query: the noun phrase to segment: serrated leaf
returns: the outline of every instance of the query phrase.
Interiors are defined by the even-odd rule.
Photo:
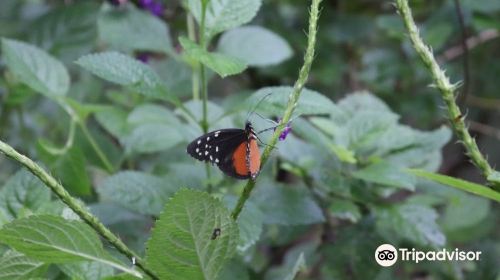
[[[487,187],[460,179],[444,175],[434,173],[416,169],[410,169],[409,172],[419,177],[425,178],[439,183],[469,192],[495,201],[500,202],[500,192],[497,192]]]
[[[152,236],[147,245],[146,256],[146,263],[163,279],[202,279],[209,280],[216,279],[223,266],[235,252],[238,235],[237,226],[230,216],[229,212],[220,201],[203,192],[186,189],[181,189],[167,204],[152,232]],[[215,229],[221,230],[219,234],[214,236]]]
[[[3,226],[0,230],[0,242],[9,246],[29,257],[48,263],[66,263],[78,261],[96,261],[134,275],[140,275],[139,273],[115,261],[103,248],[98,236],[89,226],[82,222],[73,220],[69,221],[57,216],[41,215],[36,216],[34,215],[27,218],[18,219]]]
[[[278,86],[276,87],[265,87],[260,89],[254,93],[248,98],[247,102],[251,104],[255,104],[261,100],[267,95],[269,95],[263,102],[259,104],[257,111],[269,113],[274,115],[279,114],[284,111],[287,105],[288,99],[294,88],[287,86]],[[294,114],[310,114],[314,115],[321,114],[333,114],[338,111],[337,106],[328,98],[318,92],[304,88],[300,96],[297,107]]]
[[[126,208],[143,214],[152,215],[158,215],[161,211],[168,198],[175,190],[174,188],[169,185],[168,181],[158,177],[144,173],[133,171],[123,171],[107,178],[98,186],[97,191],[102,201],[112,202]]]
[[[32,45],[19,41],[3,38],[1,38],[3,57],[8,68],[20,81],[28,86],[35,91],[43,94],[51,98],[56,98],[66,95],[69,89],[70,83],[70,77],[64,65],[56,59],[42,50]]]
[[[168,53],[172,51],[172,43],[170,37],[169,29],[165,22],[149,13],[138,9],[133,5],[127,5],[119,10],[112,6],[108,5],[103,10],[99,16],[98,23],[99,36],[102,41],[117,49],[126,51],[131,50],[156,51]]]
[[[397,166],[382,161],[375,163],[371,164],[364,168],[356,171],[352,173],[352,177],[366,181],[388,186],[403,188],[407,189],[412,191],[415,190],[416,178],[403,170]]]
[[[299,187],[291,188],[279,185],[266,184],[259,188],[254,195],[256,203],[264,215],[264,223],[269,224],[292,225],[301,225],[319,223],[324,222],[324,217],[319,207],[312,198],[308,195],[307,190]]]
[[[251,66],[258,66],[260,67],[274,65],[278,64],[290,58],[293,52],[288,43],[279,35],[269,30],[259,26],[245,26],[230,30],[224,33],[219,40],[217,50],[222,53],[227,55],[241,59]]]
[[[108,276],[113,275],[113,268],[98,262],[78,262],[80,263],[61,264],[57,266],[68,276],[73,280],[100,280]]]
[[[190,58],[201,63],[214,71],[218,74],[223,78],[230,75],[234,75],[240,73],[246,69],[247,65],[240,59],[222,54],[214,52],[209,52],[205,50],[201,47],[187,38],[183,37],[179,37],[179,41],[183,48],[186,55]]]
[[[436,220],[438,216],[435,210],[429,207],[423,205],[407,204],[401,204],[392,207],[379,209],[376,213],[377,221],[377,228],[382,235],[392,242],[395,241],[411,241],[420,246],[441,247],[445,244],[446,238],[439,227],[436,223]]]
[[[31,279],[34,277],[41,277],[44,273],[47,268],[47,266],[42,262],[31,259],[20,253],[12,250],[9,250],[0,257],[0,280],[14,280]]]
[[[117,52],[102,52],[100,53],[86,55],[80,58],[76,62],[77,64],[99,77],[108,81],[131,88],[149,97],[165,98],[164,86],[156,73],[147,65],[133,58]]]
[[[205,20],[206,36],[209,38],[222,31],[237,27],[251,21],[255,16],[261,5],[262,0],[210,0],[207,5]],[[201,22],[202,14],[202,1],[196,0],[188,0],[188,5],[189,9],[199,23]]]
[[[8,180],[0,192],[0,208],[4,208],[6,214],[10,219],[23,216],[23,213],[27,211],[34,212],[44,204],[50,201],[51,197],[50,191],[40,180],[25,169],[19,171]]]

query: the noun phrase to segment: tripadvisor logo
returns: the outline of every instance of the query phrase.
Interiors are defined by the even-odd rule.
[[[392,244],[381,244],[375,251],[375,259],[378,264],[382,266],[387,267],[394,265],[397,262],[398,258],[402,261],[411,261],[417,263],[425,260],[430,261],[479,261],[480,259],[481,251],[462,251],[456,248],[453,250],[444,249],[437,251],[428,251],[426,252],[417,250],[414,248],[410,249],[406,248],[402,248],[396,249]]]

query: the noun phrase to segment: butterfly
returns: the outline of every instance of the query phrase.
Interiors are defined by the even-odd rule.
[[[239,179],[255,179],[259,173],[261,164],[259,148],[257,142],[257,135],[254,130],[251,123],[247,121],[244,129],[233,128],[216,130],[205,134],[192,141],[187,147],[187,153],[196,159],[217,165],[226,175]]]

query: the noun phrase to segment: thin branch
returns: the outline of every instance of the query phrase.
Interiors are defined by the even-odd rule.
[[[488,29],[480,32],[478,35],[467,38],[466,43],[467,48],[466,49],[470,50],[482,44],[492,40],[500,37],[500,31],[493,29]],[[438,58],[438,62],[445,62],[453,60],[463,55],[465,51],[461,43],[460,45],[454,46],[448,49],[441,54]]]
[[[261,157],[261,168],[267,161],[272,151],[272,147],[276,146],[277,141],[285,126],[289,121],[297,105],[301,93],[308,78],[311,66],[314,59],[317,29],[317,24],[319,16],[319,8],[321,0],[312,0],[309,20],[308,39],[307,48],[304,57],[304,63],[300,69],[298,78],[295,83],[293,90],[290,94],[286,109],[280,123],[272,136]],[[231,215],[234,220],[236,220],[241,212],[247,199],[249,198],[252,191],[255,186],[256,180],[249,180],[246,185]]]
[[[461,32],[461,42],[463,53],[462,63],[463,65],[463,76],[464,76],[462,88],[461,89],[462,93],[459,98],[458,103],[462,106],[467,97],[469,90],[470,73],[469,68],[469,53],[466,40],[467,38],[467,33],[466,26],[462,9],[460,2],[460,0],[454,0],[455,7],[458,19],[459,28]]]
[[[147,268],[144,261],[135,253],[130,249],[115,235],[98,220],[99,219],[87,211],[84,205],[70,195],[66,190],[55,178],[50,175],[41,167],[29,158],[21,154],[4,142],[0,141],[0,153],[4,154],[8,157],[18,162],[24,166],[37,177],[72,210],[84,221],[120,252],[131,260],[135,258],[137,267],[139,267],[142,271],[153,279],[160,279],[152,271]]]
[[[413,18],[407,0],[396,0],[396,6],[399,12],[402,17],[413,46],[416,51],[433,77],[435,87],[437,87],[440,92],[446,106],[448,117],[455,133],[465,147],[467,155],[470,157],[474,165],[480,170],[484,177],[488,179],[495,174],[495,170],[491,167],[479,149],[476,142],[467,129],[464,121],[464,117],[455,101],[455,92],[458,86],[457,84],[451,84],[448,78],[438,64],[430,48],[423,42]],[[488,181],[493,185],[500,188],[500,184],[490,180]]]

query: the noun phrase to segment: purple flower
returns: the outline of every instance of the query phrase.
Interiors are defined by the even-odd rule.
[[[140,53],[136,53],[135,57],[140,61],[146,64],[148,63],[151,57],[151,54],[146,52],[138,52]]]
[[[282,131],[279,137],[279,141],[284,141],[288,135],[291,131],[292,130],[291,123],[292,122],[288,122],[285,127]],[[279,119],[279,122],[281,122],[281,119]],[[277,128],[273,129],[276,130],[276,129]]]
[[[140,0],[139,2],[139,6],[144,9],[149,11],[152,14],[156,16],[161,17],[163,16],[164,8],[164,7],[161,1],[155,0]]]

